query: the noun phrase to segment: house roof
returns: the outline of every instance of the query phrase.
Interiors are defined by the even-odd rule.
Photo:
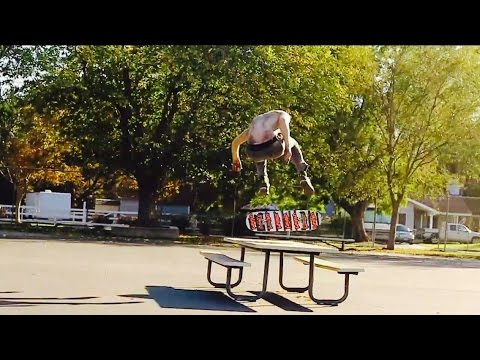
[[[450,196],[448,199],[445,197],[434,200],[430,199],[414,200],[414,203],[417,202],[429,207],[430,208],[442,213],[446,213],[447,211],[452,214],[463,214],[480,215],[480,197],[472,197],[454,196]]]
[[[473,215],[480,215],[480,198],[476,198],[468,197],[470,198],[465,198],[465,201],[467,205],[471,211]]]
[[[412,203],[415,207],[419,208],[425,211],[431,215],[435,215],[439,213],[439,211],[432,207],[433,205],[429,203],[419,201],[411,199],[408,199],[408,201]]]

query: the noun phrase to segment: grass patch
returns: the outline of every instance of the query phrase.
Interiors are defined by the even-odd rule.
[[[34,234],[44,234],[51,235],[53,239],[66,239],[91,241],[114,242],[141,243],[148,243],[150,244],[161,243],[172,240],[159,238],[144,238],[113,235],[110,230],[100,227],[73,226],[65,225],[40,224],[32,223],[4,223],[0,225],[0,233],[3,229],[6,233],[8,238],[8,231],[23,233],[31,235]],[[174,242],[185,244],[207,245],[212,244],[225,244],[222,240],[223,237],[213,236],[191,235],[181,235]]]
[[[384,244],[377,244],[373,245],[370,242],[366,243],[361,243],[349,244],[344,250],[356,251],[377,252],[377,253],[390,254],[415,255],[420,256],[430,256],[465,259],[476,259],[480,260],[480,244],[454,244],[456,243],[447,244],[446,251],[443,251],[443,244],[440,244],[439,248],[437,244],[420,244],[423,249],[415,248],[401,247],[395,246],[394,250],[389,250],[385,249],[386,245]]]
[[[469,244],[461,243],[447,243],[446,246],[447,251],[450,250],[465,250],[476,251],[480,251],[480,243]],[[441,244],[422,244],[423,247],[428,248],[432,250],[439,249],[443,250],[445,246],[443,243],[439,243]]]
[[[453,258],[466,259],[475,259],[480,260],[480,253],[477,253],[465,251],[450,251],[436,250],[428,250],[406,249],[399,249],[394,251],[396,253],[410,255],[434,256],[441,257]]]
[[[213,236],[191,235],[185,235],[181,234],[176,241],[176,242],[188,244],[201,245],[222,244],[226,244],[223,240],[223,236]]]
[[[114,242],[138,243],[149,244],[162,243],[170,240],[162,239],[137,238],[112,235],[110,231],[102,227],[89,228],[87,227],[74,227],[65,225],[52,225],[29,223],[18,224],[10,223],[1,223],[0,230],[4,230],[22,232],[32,234],[52,234],[52,239],[57,238],[76,240]],[[419,244],[422,248],[398,247],[396,243],[394,250],[385,250],[385,244],[377,243],[374,245],[370,242],[345,244],[345,250],[355,252],[373,252],[383,254],[396,254],[409,255],[432,256],[465,259],[476,259],[480,260],[480,243],[470,244],[448,243],[444,252],[444,243],[436,244],[427,244],[423,243]],[[182,244],[201,245],[228,245],[223,240],[223,236],[209,235],[211,236],[181,234],[174,242]],[[315,242],[319,245],[324,246],[325,244],[321,242]]]
[[[83,234],[87,235],[88,234],[101,235],[106,233],[106,230],[102,227],[89,228],[84,226],[55,225],[51,224],[21,223],[19,224],[13,223],[6,224],[0,224],[0,230],[21,232],[30,233],[58,234],[75,234],[73,235]]]

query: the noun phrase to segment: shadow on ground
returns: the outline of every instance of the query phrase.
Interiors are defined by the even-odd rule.
[[[91,297],[0,297],[0,307],[9,306],[17,306],[21,307],[25,306],[44,305],[105,305],[128,304],[140,303],[143,301],[128,301],[106,302],[78,302],[84,300],[89,300],[99,298],[90,296]],[[13,291],[0,292],[1,293],[17,293],[19,292]],[[66,300],[78,300],[76,301],[64,301]]]
[[[219,291],[181,289],[165,286],[146,286],[146,289],[150,297],[156,301],[160,307],[167,308],[186,309],[205,310],[220,311],[243,312],[256,312],[256,311],[245,305],[232,299],[223,293]]]
[[[303,306],[288,299],[278,294],[272,292],[268,292],[262,299],[272,304],[273,305],[277,306],[286,311],[301,312],[313,312],[313,310]],[[260,292],[251,292],[258,296],[259,293]]]

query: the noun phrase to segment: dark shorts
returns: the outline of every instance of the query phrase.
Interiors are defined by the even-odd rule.
[[[282,156],[284,152],[285,148],[285,144],[283,140],[283,137],[280,133],[268,141],[260,144],[247,144],[246,155],[250,157],[253,161],[258,162],[271,159],[275,159]]]

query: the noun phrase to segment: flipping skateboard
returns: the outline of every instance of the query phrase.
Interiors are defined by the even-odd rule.
[[[321,223],[321,215],[319,212],[310,210],[270,210],[266,211],[255,211],[247,213],[246,220],[246,225],[249,230],[256,232],[296,231],[309,231],[316,230]]]

